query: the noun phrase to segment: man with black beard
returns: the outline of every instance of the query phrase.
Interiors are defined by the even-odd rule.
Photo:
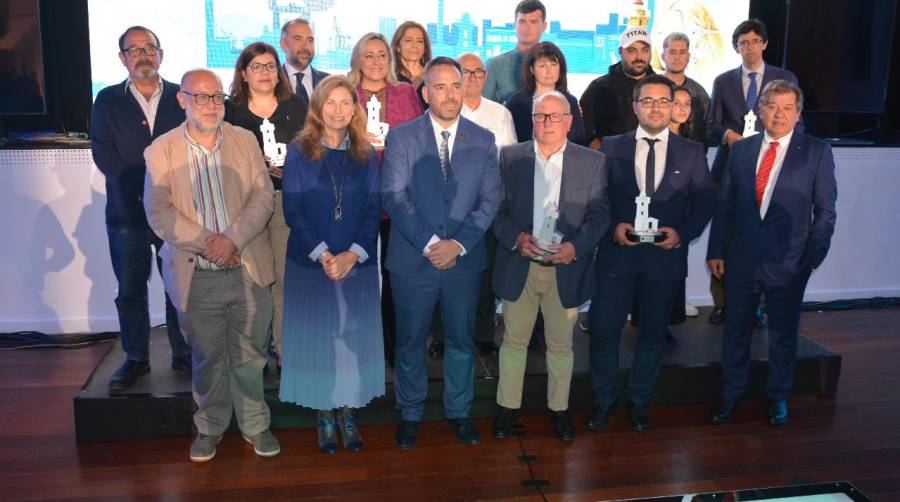
[[[639,27],[630,27],[620,36],[619,53],[622,61],[609,67],[608,73],[592,81],[582,96],[580,101],[589,148],[598,149],[601,145],[601,138],[620,134],[637,129],[638,121],[633,111],[632,102],[633,91],[638,81],[647,75],[654,73],[650,65],[651,53],[651,41],[646,29]]]
[[[315,87],[329,74],[318,70],[312,67],[311,63],[315,55],[315,39],[312,27],[308,20],[301,18],[297,18],[288,21],[283,25],[281,31],[280,46],[285,55],[284,69],[290,78],[291,85],[294,91],[304,102],[308,106],[310,97]]]

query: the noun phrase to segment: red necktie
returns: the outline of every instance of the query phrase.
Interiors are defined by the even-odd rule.
[[[761,207],[764,194],[768,183],[769,177],[775,161],[777,148],[780,144],[776,141],[772,141],[763,158],[756,177],[756,199],[758,207]]]

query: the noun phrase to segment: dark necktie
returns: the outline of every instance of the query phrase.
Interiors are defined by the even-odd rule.
[[[445,130],[441,132],[442,139],[439,150],[443,181],[446,183],[448,180],[450,168],[449,149],[449,145],[448,140],[451,133]]]
[[[649,148],[645,170],[645,192],[647,197],[651,197],[655,191],[655,153],[654,145],[660,140],[652,138],[646,137],[644,139],[648,144]]]
[[[757,102],[758,96],[758,88],[756,80],[757,72],[749,72],[748,76],[750,80],[747,93],[746,100],[746,105],[747,109],[751,111],[755,110]]]
[[[307,106],[309,105],[309,97],[305,87],[302,82],[304,72],[299,72],[295,74],[296,84],[296,93]]]

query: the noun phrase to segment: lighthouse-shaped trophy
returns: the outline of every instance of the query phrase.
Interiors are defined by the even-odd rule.
[[[756,130],[756,124],[757,118],[753,110],[749,110],[747,114],[744,117],[744,128],[742,136],[745,138],[747,138],[758,133]]]
[[[543,260],[545,256],[555,253],[551,250],[550,246],[562,243],[564,235],[556,230],[559,214],[559,210],[557,204],[553,202],[549,202],[544,209],[544,215],[543,224],[537,234],[537,246],[544,251],[544,255],[534,258],[537,260]]]
[[[642,243],[652,243],[664,240],[665,233],[658,231],[658,219],[649,217],[649,211],[650,199],[643,191],[635,198],[636,206],[636,215],[633,229],[627,232],[628,241]]]
[[[376,136],[376,142],[372,145],[378,147],[383,147],[386,135],[389,129],[389,124],[380,121],[380,110],[382,105],[373,95],[366,105],[367,107],[367,132]]]
[[[286,144],[276,142],[274,134],[275,126],[265,118],[260,126],[260,130],[262,134],[263,142],[263,152],[271,166],[279,167],[283,166],[286,154]]]

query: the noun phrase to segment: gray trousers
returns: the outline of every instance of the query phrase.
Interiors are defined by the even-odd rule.
[[[234,409],[238,425],[244,435],[251,436],[267,430],[270,422],[270,412],[264,398],[263,383],[263,368],[266,364],[269,329],[273,314],[273,302],[269,289],[258,286],[241,267],[222,271],[195,271],[192,279],[187,311],[181,314],[181,326],[186,339],[192,348],[193,375],[192,382],[193,396],[198,408],[194,415],[195,424],[199,433],[214,436],[223,435],[229,424]]]

